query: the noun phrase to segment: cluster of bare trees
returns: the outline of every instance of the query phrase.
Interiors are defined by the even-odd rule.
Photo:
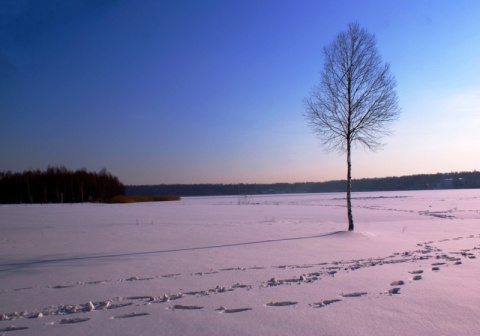
[[[0,203],[67,203],[90,202],[102,202],[107,201],[114,196],[120,195],[124,195],[125,187],[116,176],[114,176],[105,169],[98,172],[89,172],[85,169],[73,171],[69,170],[63,167],[50,167],[45,171],[36,170],[19,173],[5,172],[0,172]]]

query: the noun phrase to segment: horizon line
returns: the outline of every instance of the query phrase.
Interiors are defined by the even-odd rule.
[[[264,185],[287,184],[292,184],[315,183],[319,183],[342,182],[347,180],[345,179],[337,179],[335,180],[313,181],[282,182],[208,182],[186,183],[163,183],[141,184],[125,184],[125,186],[141,186],[164,185]],[[458,171],[430,173],[421,173],[405,175],[395,176],[372,177],[358,178],[352,178],[352,181],[357,180],[362,180],[395,178],[399,178],[417,176],[426,176],[455,174],[470,173],[476,173],[480,172],[475,169],[471,171]]]

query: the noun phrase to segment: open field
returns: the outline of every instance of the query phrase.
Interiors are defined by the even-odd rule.
[[[121,204],[0,205],[0,334],[13,335],[276,335],[475,335],[479,329],[480,294],[478,290],[480,271],[480,190],[450,190],[406,192],[353,193],[353,201],[356,232],[347,232],[344,194],[319,194],[184,198],[177,202]]]

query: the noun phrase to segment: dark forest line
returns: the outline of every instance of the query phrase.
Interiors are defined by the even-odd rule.
[[[346,180],[337,180],[335,181],[262,184],[171,184],[149,185],[134,185],[126,186],[126,194],[130,196],[153,195],[203,196],[272,194],[305,193],[346,192]],[[457,172],[445,173],[412,175],[408,176],[376,178],[356,179],[352,180],[352,191],[356,192],[367,191],[423,190],[444,189],[457,189],[480,188],[480,172],[475,171],[471,172]]]
[[[72,171],[63,167],[50,167],[45,171],[36,170],[18,173],[6,172],[0,172],[0,203],[69,203],[92,202],[108,202],[118,195],[137,196],[162,196],[166,195],[189,196],[252,195],[265,194],[346,192],[346,180],[340,180],[321,182],[278,183],[268,184],[178,184],[136,185],[124,186],[122,182],[105,169],[98,172],[89,172],[85,169]],[[364,191],[428,190],[439,189],[459,189],[480,188],[480,172],[458,172],[414,175],[397,177],[354,179],[352,183],[352,190],[357,192]]]
[[[125,188],[118,178],[105,169],[103,169],[98,172],[89,172],[85,169],[72,171],[62,166],[60,167],[48,167],[46,171],[35,170],[18,173],[6,172],[0,172],[0,203],[70,203],[93,202],[106,202],[115,196],[125,194]]]

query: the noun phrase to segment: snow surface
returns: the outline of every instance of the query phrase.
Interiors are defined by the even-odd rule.
[[[356,232],[347,232],[344,194],[319,194],[186,198],[178,202],[126,204],[1,205],[0,213],[0,335],[286,335],[477,335],[480,328],[479,260],[480,256],[480,190],[353,193]]]

